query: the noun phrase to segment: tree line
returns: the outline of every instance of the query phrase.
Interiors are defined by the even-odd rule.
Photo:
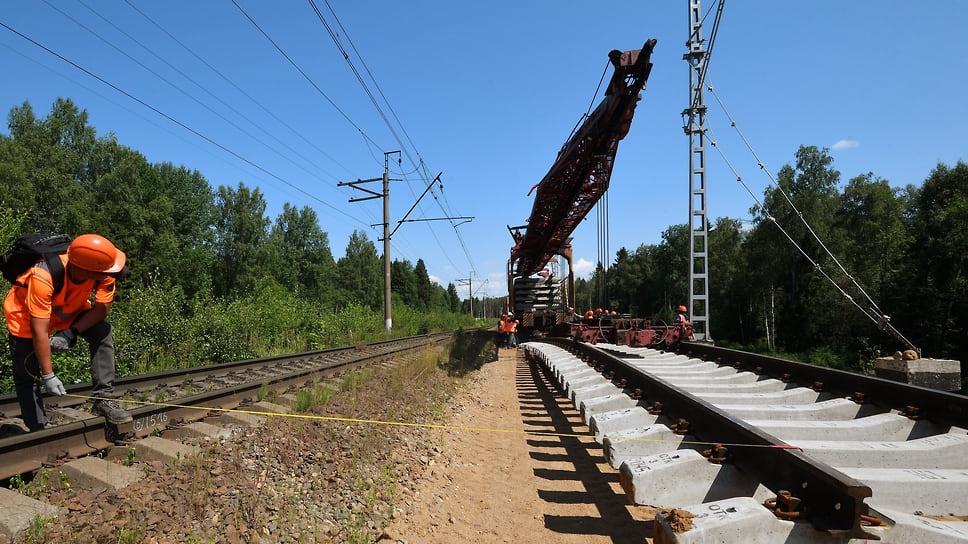
[[[870,173],[856,176],[843,185],[827,149],[802,145],[795,154],[795,162],[781,167],[774,186],[770,186],[752,209],[753,223],[719,217],[708,235],[710,330],[713,340],[777,352],[811,352],[814,360],[829,358],[832,365],[855,369],[905,346],[864,313],[886,319],[927,357],[963,360],[968,351],[968,208],[968,165],[960,161],[953,167],[938,163],[920,186],[891,187],[888,181]],[[689,230],[686,225],[673,225],[663,233],[661,243],[620,250],[606,271],[600,264],[589,280],[579,281],[576,290],[578,306],[599,307],[672,322],[673,309],[688,302]]]
[[[46,117],[37,117],[28,101],[11,109],[8,115],[9,136],[0,134],[0,244],[5,250],[21,232],[80,234],[91,232],[106,236],[127,254],[130,274],[120,282],[109,319],[114,326],[118,377],[150,372],[375,341],[387,338],[383,320],[383,264],[373,242],[361,230],[351,233],[343,257],[335,258],[314,209],[286,204],[276,219],[267,218],[264,194],[242,182],[213,189],[199,171],[167,162],[152,165],[141,153],[119,143],[113,134],[98,135],[88,123],[88,115],[69,99],[57,99]],[[460,313],[462,302],[453,283],[445,288],[431,281],[423,260],[414,263],[404,260],[392,261],[394,336],[407,336],[477,325],[471,316]],[[69,384],[89,380],[87,347],[77,346],[53,357],[58,374]],[[11,365],[0,365],[0,394],[12,391]]]
[[[151,165],[141,153],[119,143],[111,132],[98,136],[87,115],[69,99],[57,99],[46,116],[40,119],[27,101],[8,112],[9,136],[0,134],[0,238],[7,246],[19,232],[101,233],[127,252],[132,272],[119,289],[118,320],[129,323],[125,335],[129,344],[146,343],[137,360],[156,356],[150,346],[174,344],[178,333],[168,318],[148,319],[148,314],[170,312],[197,317],[196,339],[207,349],[200,357],[213,361],[258,354],[259,334],[297,329],[301,340],[262,348],[279,350],[361,340],[339,331],[364,329],[363,320],[381,324],[383,268],[374,243],[360,230],[350,236],[343,256],[336,260],[314,210],[286,204],[276,219],[267,218],[263,193],[242,183],[213,189],[199,171],[167,162]],[[904,346],[885,334],[854,305],[876,309],[928,356],[959,359],[966,353],[968,312],[968,232],[968,167],[961,160],[953,167],[939,163],[919,187],[896,188],[871,172],[842,183],[828,150],[803,145],[782,169],[752,211],[753,223],[719,217],[709,232],[710,333],[715,340],[768,351],[833,353],[839,366],[853,367]],[[620,249],[606,271],[600,264],[589,280],[576,281],[576,310],[603,308],[671,322],[676,307],[687,302],[689,227],[675,224],[663,233],[661,243]],[[395,325],[400,304],[404,315],[418,316],[440,312],[497,315],[504,310],[505,299],[461,299],[454,284],[443,287],[431,282],[423,260],[391,262]],[[312,306],[316,314],[298,317],[292,307]],[[338,320],[324,322],[320,316],[353,310]],[[218,325],[219,316],[234,316],[238,325]],[[267,315],[265,308],[288,314],[288,321]],[[424,320],[411,330],[418,332],[431,326]],[[185,348],[171,349],[167,356],[177,358]],[[253,321],[263,329],[246,331]]]
[[[141,153],[119,143],[112,133],[99,136],[88,122],[88,115],[69,99],[57,99],[46,117],[38,119],[28,101],[11,109],[8,115],[9,136],[0,135],[0,200],[8,226],[3,241],[7,246],[18,231],[79,234],[91,231],[106,236],[127,253],[132,274],[125,280],[126,287],[145,287],[162,280],[188,297],[236,298],[253,292],[258,282],[268,277],[307,302],[335,310],[355,302],[372,309],[383,308],[383,264],[374,244],[361,230],[352,232],[343,256],[335,260],[328,237],[312,208],[285,204],[281,213],[273,220],[266,216],[267,202],[259,189],[244,185],[211,187],[201,172],[170,163],[150,164]],[[459,311],[462,302],[453,283],[444,288],[431,281],[423,260],[412,263],[404,259],[391,262],[393,297],[417,311]]]

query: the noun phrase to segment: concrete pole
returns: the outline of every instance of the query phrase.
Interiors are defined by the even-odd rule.
[[[385,169],[383,176],[383,222],[384,232],[383,236],[384,248],[383,252],[384,258],[384,276],[385,284],[384,288],[385,302],[385,327],[388,334],[392,332],[391,297],[391,275],[389,217],[389,184],[388,169]]]

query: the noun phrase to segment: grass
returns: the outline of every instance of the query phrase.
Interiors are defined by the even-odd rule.
[[[118,457],[121,462],[144,468],[145,480],[137,489],[105,492],[95,504],[111,503],[113,523],[104,523],[100,517],[86,518],[76,511],[56,524],[39,518],[32,528],[29,542],[123,542],[133,544],[172,540],[177,530],[181,542],[212,542],[228,540],[227,534],[241,541],[270,540],[277,542],[372,542],[378,538],[402,497],[399,482],[412,467],[406,460],[432,445],[432,438],[415,447],[412,439],[422,433],[397,426],[360,422],[361,420],[445,424],[447,406],[464,374],[479,364],[480,351],[467,341],[459,352],[435,347],[396,359],[393,365],[348,372],[336,382],[323,382],[297,392],[296,410],[304,414],[326,416],[333,419],[270,418],[264,426],[246,429],[235,439],[188,458],[165,464],[142,463],[130,455]],[[70,485],[49,476],[29,483],[14,479],[19,491],[62,506],[73,500]],[[145,495],[158,493],[171,497],[161,507]],[[162,522],[146,523],[161,516]]]

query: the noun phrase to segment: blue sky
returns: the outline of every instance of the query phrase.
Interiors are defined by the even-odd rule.
[[[657,39],[651,76],[627,138],[620,144],[608,196],[610,252],[659,242],[666,227],[688,222],[688,143],[681,114],[688,100],[688,67],[682,59],[688,32],[688,0],[608,2],[494,0],[486,3],[420,0],[411,2],[316,0],[315,4],[353,63],[352,69],[308,1],[234,0],[193,1],[93,0],[51,2],[6,3],[0,21],[204,136],[197,135],[8,30],[0,27],[0,105],[5,111],[28,100],[42,118],[57,97],[69,97],[88,112],[90,124],[156,162],[167,161],[199,170],[213,186],[245,184],[264,192],[272,220],[286,203],[315,208],[337,259],[354,229],[364,230],[382,253],[382,209],[378,200],[348,203],[356,194],[337,183],[382,176],[385,152],[400,150],[391,167],[391,223],[396,226],[438,172],[444,185],[426,196],[408,219],[473,216],[473,220],[406,222],[392,236],[391,259],[422,260],[441,285],[472,277],[475,294],[503,295],[511,239],[505,226],[523,224],[533,205],[527,191],[543,177],[581,115],[602,97],[594,95],[611,49],[639,49],[648,38]],[[830,148],[843,183],[868,171],[898,187],[921,184],[939,162],[951,165],[966,158],[966,68],[961,38],[968,2],[929,0],[919,2],[818,0],[809,2],[736,0],[727,3],[710,61],[710,81],[732,119],[772,174],[791,161],[800,144]],[[708,210],[710,217],[748,218],[753,201],[715,149],[708,149]],[[770,182],[729,123],[715,96],[707,93],[709,128],[723,152],[758,198]],[[598,254],[595,212],[574,233],[577,271],[586,273]],[[242,10],[287,54],[291,64],[247,17]]]

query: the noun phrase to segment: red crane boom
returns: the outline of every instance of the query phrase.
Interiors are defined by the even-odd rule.
[[[515,277],[530,276],[542,270],[555,254],[565,254],[571,234],[607,190],[618,144],[628,133],[640,93],[644,88],[652,67],[650,59],[656,39],[649,39],[641,50],[622,52],[615,49],[608,54],[615,70],[602,101],[563,147],[548,173],[535,187],[537,191],[531,214],[526,226],[516,229],[512,234],[515,240],[509,268]]]

